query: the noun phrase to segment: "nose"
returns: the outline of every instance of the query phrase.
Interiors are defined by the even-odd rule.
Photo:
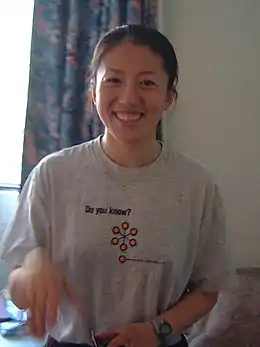
[[[133,82],[129,82],[129,83],[124,84],[121,88],[119,99],[119,101],[121,104],[130,105],[135,105],[139,104],[140,97],[139,90],[138,86],[134,83]]]

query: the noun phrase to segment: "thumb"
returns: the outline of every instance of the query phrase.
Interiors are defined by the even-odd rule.
[[[107,346],[108,347],[123,347],[129,344],[125,342],[127,342],[126,339],[126,337],[122,334],[120,334],[118,335],[111,340]]]
[[[95,335],[96,339],[101,341],[104,340],[111,340],[118,336],[119,333],[115,331],[107,331],[109,332],[105,332],[98,334]]]

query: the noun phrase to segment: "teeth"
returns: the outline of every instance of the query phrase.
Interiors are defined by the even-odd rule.
[[[122,121],[127,122],[131,122],[136,121],[140,119],[142,115],[141,113],[131,113],[119,112],[115,112],[116,117],[120,119]]]

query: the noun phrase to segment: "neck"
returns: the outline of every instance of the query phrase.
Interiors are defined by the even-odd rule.
[[[159,155],[161,151],[161,145],[155,138],[150,141],[141,141],[130,143],[124,143],[119,141],[106,132],[104,133],[101,144],[104,151],[109,158],[117,164],[124,167],[133,168],[140,167],[151,164]]]

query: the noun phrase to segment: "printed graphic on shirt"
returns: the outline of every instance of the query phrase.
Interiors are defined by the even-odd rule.
[[[129,247],[136,247],[137,243],[137,241],[135,237],[138,233],[138,230],[135,228],[130,228],[129,222],[125,221],[119,226],[114,226],[112,230],[113,234],[116,235],[111,240],[111,244],[120,248],[120,250],[123,254],[120,255],[118,259],[120,263],[124,263],[127,260],[126,255]]]
[[[122,209],[111,207],[113,206],[103,207],[95,207],[88,205],[86,205],[85,209],[85,213],[90,214],[99,215],[106,214],[115,215],[126,216],[130,216],[131,212],[131,210],[130,208],[126,209]]]
[[[128,257],[128,250],[137,246],[137,241],[136,236],[138,236],[138,232],[137,228],[133,227],[130,227],[130,225],[127,221],[123,221],[120,226],[117,225],[112,228],[113,237],[111,239],[111,244],[118,247],[120,251],[120,255],[118,257],[118,261],[122,264],[126,262],[127,261],[132,261],[150,263],[160,264],[164,264],[164,261],[158,261],[143,259],[132,258]]]
[[[111,246],[118,247],[119,253],[118,260],[122,265],[127,261],[131,261],[147,263],[161,264],[165,264],[165,261],[152,260],[148,259],[134,258],[129,255],[131,249],[135,248],[138,244],[137,239],[139,231],[136,227],[132,227],[128,221],[124,220],[120,225],[120,223],[112,227],[112,231]],[[111,215],[124,216],[128,217],[132,212],[132,208],[122,209],[116,207],[110,206],[96,207],[89,205],[85,205],[85,213],[90,214],[95,216],[99,216],[107,214]]]

